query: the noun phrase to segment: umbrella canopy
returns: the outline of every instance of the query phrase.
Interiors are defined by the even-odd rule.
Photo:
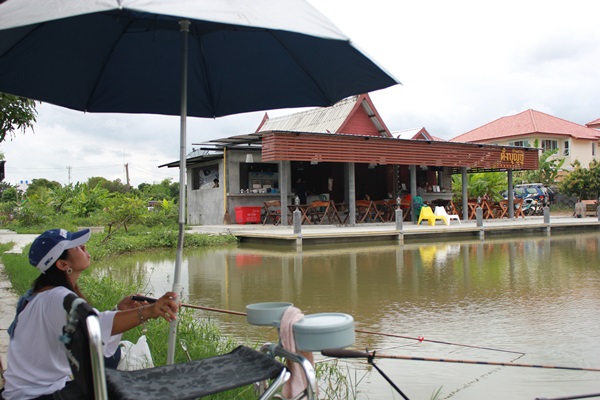
[[[303,0],[263,0],[175,0],[102,0],[68,1],[9,0],[0,5],[0,91],[43,101],[81,111],[180,115],[181,54],[179,21],[183,18],[190,20],[189,34],[188,115],[209,118],[247,112],[279,108],[312,106],[329,106],[348,96],[388,87],[398,82],[358,49],[325,17]]]
[[[173,291],[181,292],[180,276],[185,218],[186,116],[216,117],[253,111],[304,106],[329,106],[348,96],[385,88],[399,82],[358,49],[325,17],[303,0],[46,0],[0,0],[0,91],[87,112],[147,113],[181,116],[180,133],[180,163],[179,232]],[[176,325],[172,323],[169,340],[168,362],[173,363]]]

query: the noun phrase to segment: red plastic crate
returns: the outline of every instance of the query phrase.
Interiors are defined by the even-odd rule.
[[[261,207],[245,206],[247,207],[235,207],[235,219],[238,224],[255,223],[261,223]]]

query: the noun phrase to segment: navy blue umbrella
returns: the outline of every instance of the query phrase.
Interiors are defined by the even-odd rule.
[[[181,116],[180,137],[180,163],[179,238],[173,290],[181,293],[180,275],[185,217],[185,195],[186,115],[210,118],[253,111],[306,106],[329,106],[348,96],[388,87],[400,83],[363,53],[325,17],[303,0],[52,0],[0,0],[0,91],[87,112],[149,113]],[[169,343],[168,363],[173,363],[176,327],[173,323]]]

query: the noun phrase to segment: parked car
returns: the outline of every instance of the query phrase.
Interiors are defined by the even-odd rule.
[[[515,198],[532,199],[536,201],[548,206],[554,202],[554,192],[548,187],[540,183],[531,183],[527,184],[521,184],[517,185],[513,191]],[[508,191],[504,191],[502,195],[506,200],[508,196]]]

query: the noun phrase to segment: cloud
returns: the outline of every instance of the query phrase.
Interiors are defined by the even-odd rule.
[[[582,125],[600,117],[600,93],[597,88],[600,77],[600,31],[597,27],[597,3],[593,0],[569,2],[551,0],[507,1],[494,3],[472,0],[412,2],[381,0],[372,0],[367,4],[337,0],[311,1],[362,49],[404,84],[371,93],[374,103],[389,129],[395,131],[425,126],[432,135],[449,139],[501,117],[532,108]],[[125,181],[125,164],[129,165],[131,184],[159,181],[166,178],[178,179],[178,169],[157,169],[158,165],[179,159],[179,118],[150,115],[85,114],[42,103],[34,133],[21,134],[0,146],[7,159],[7,178],[9,182],[40,177],[65,183],[86,180],[93,175]],[[188,118],[186,151],[191,151],[193,144],[212,139],[253,132],[261,121],[264,111],[213,119]],[[275,117],[299,110],[269,110],[269,115]]]

